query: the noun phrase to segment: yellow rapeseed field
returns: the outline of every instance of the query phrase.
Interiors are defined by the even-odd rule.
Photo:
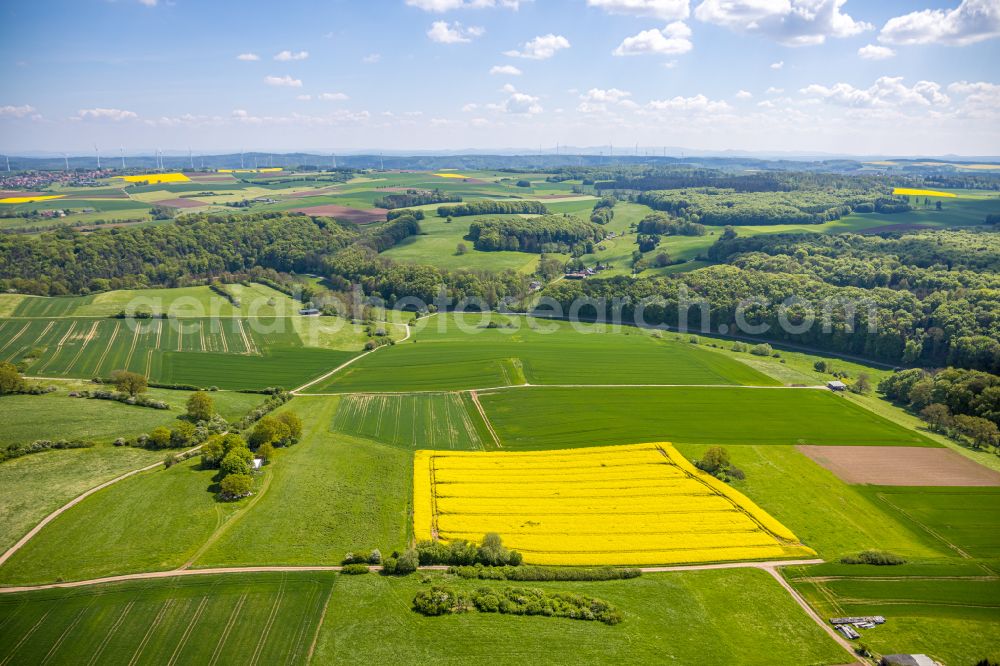
[[[141,182],[145,182],[151,184],[185,182],[190,182],[190,179],[182,173],[157,173],[151,174],[124,176],[119,177],[128,182],[134,183]]]
[[[457,173],[434,173],[433,175],[443,178],[458,179],[465,179],[470,177],[468,176]]]
[[[12,197],[0,198],[0,204],[18,204],[35,202],[61,198],[65,195],[41,195],[39,196],[32,196]]]
[[[893,190],[893,195],[916,196],[936,197],[951,198],[956,198],[957,194],[932,190],[905,188],[900,188],[898,187]]]
[[[416,539],[480,540],[486,532],[498,532],[509,547],[521,550],[527,563],[561,565],[627,565],[688,563],[812,556],[816,553],[800,543],[792,532],[729,485],[697,470],[668,443],[645,444],[534,452],[488,452],[416,451],[414,473],[414,526]]]

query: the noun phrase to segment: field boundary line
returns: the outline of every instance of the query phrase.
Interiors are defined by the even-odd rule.
[[[470,397],[477,410],[484,422],[493,439],[496,446],[499,450],[503,448],[498,436],[493,426],[479,400],[477,391],[470,391]]]
[[[129,477],[154,469],[163,465],[163,461],[157,461],[141,468],[129,471],[88,490],[74,498],[48,515],[5,552],[0,557],[0,567],[49,523],[63,513],[93,494]],[[200,445],[181,453],[189,454],[201,449]]]
[[[305,664],[310,664],[312,660],[321,630],[324,623],[328,607],[333,594],[335,585],[332,582],[329,587],[329,590],[321,612],[313,638],[306,656]]]
[[[170,578],[182,576],[259,573],[334,572],[342,571],[343,565],[262,565],[261,566],[219,567],[196,569],[175,569],[119,575],[84,580],[59,582],[36,585],[16,586],[0,586],[0,594],[24,592],[53,589],[68,589],[103,584],[141,580]],[[797,560],[747,561],[725,562],[720,563],[635,567],[644,573],[664,573],[735,568],[755,568],[778,567],[822,564],[826,561],[819,559],[795,559]],[[449,567],[444,565],[418,566],[419,571],[445,571]]]
[[[632,384],[537,384],[524,383],[520,384],[507,385],[461,389],[431,389],[408,391],[351,391],[324,393],[309,393],[300,395],[315,396],[374,395],[405,395],[466,393],[473,392],[496,392],[506,390],[533,388],[696,388],[741,389],[766,390],[829,390],[826,386],[820,385],[796,386],[771,386],[727,384],[652,384],[646,383]],[[305,387],[301,387],[291,393],[296,394]]]
[[[390,345],[383,345],[357,355],[326,373],[290,391],[290,395],[300,395],[301,392],[316,384],[321,382],[362,358],[379,350]],[[404,342],[409,339],[411,332],[411,327],[407,324],[405,336],[398,342]],[[333,394],[305,394],[308,395],[344,395],[344,393],[335,393]],[[437,315],[428,315],[432,317]]]

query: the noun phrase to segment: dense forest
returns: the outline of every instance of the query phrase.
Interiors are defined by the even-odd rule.
[[[406,238],[420,234],[420,228],[417,216],[409,214],[394,217],[390,220],[372,230],[362,241],[367,244],[378,252],[384,251],[397,244]]]
[[[547,214],[548,210],[543,203],[537,201],[517,200],[506,201],[492,200],[483,200],[450,206],[441,206],[436,210],[439,217],[480,215],[485,214]]]
[[[707,233],[705,226],[694,222],[676,218],[660,213],[656,213],[643,218],[637,225],[637,232],[641,234],[668,235],[703,236]]]
[[[476,249],[484,251],[506,250],[539,253],[589,253],[593,251],[593,242],[603,239],[606,233],[602,227],[573,216],[548,215],[534,218],[487,218],[472,222],[467,238],[473,241]]]
[[[245,271],[255,267],[268,268],[283,272],[316,272],[322,265],[322,258],[352,243],[358,236],[357,232],[329,218],[314,218],[294,213],[262,213],[247,215],[191,215],[166,224],[139,227],[105,229],[86,234],[64,229],[32,236],[20,235],[0,235],[0,289],[40,295],[80,294],[103,290],[155,286],[176,286],[193,277],[201,278]]]
[[[837,219],[852,212],[902,212],[910,209],[908,204],[885,193],[860,188],[831,191],[812,189],[776,192],[739,192],[730,189],[701,188],[693,189],[647,191],[638,196],[637,201],[654,209],[706,225],[732,225],[736,226],[794,224],[818,224]]]
[[[404,193],[398,193],[388,194],[375,200],[373,204],[376,208],[391,209],[450,202],[459,202],[463,199],[455,194],[446,193],[438,189],[432,191],[409,189]]]

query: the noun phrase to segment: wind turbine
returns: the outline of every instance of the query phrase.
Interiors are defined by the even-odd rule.
[[[241,169],[245,168],[244,165],[244,152],[242,148],[241,147],[240,155],[241,165]]]
[[[193,171],[194,169],[193,156],[193,152],[190,146],[189,147],[189,157],[190,167]]]
[[[125,150],[124,146],[121,146],[121,161],[122,169],[125,170],[126,168]]]
[[[65,169],[67,172],[69,171],[68,156],[64,151],[64,155]]]
[[[337,168],[337,164],[336,157],[335,153],[331,153],[333,168],[335,171]]]
[[[379,158],[380,156],[380,170],[383,171],[384,171],[384,165],[383,156],[381,152],[380,152]]]
[[[6,169],[9,174],[11,171],[9,159],[9,156],[5,156],[6,162]]]
[[[97,170],[101,170],[100,154],[99,151],[97,144],[95,142],[94,147],[97,160]]]

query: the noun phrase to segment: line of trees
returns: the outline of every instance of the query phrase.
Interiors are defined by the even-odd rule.
[[[375,200],[373,204],[376,208],[393,209],[432,204],[463,201],[461,196],[436,189],[430,191],[414,189],[409,189],[404,193],[392,193]]]
[[[704,225],[682,219],[674,218],[662,213],[654,213],[643,218],[637,225],[637,232],[641,234],[697,236],[703,236],[707,233]]]
[[[459,205],[445,206],[438,207],[437,214],[441,217],[454,217],[489,214],[547,214],[548,210],[542,202],[523,200],[482,200],[464,203]]]

